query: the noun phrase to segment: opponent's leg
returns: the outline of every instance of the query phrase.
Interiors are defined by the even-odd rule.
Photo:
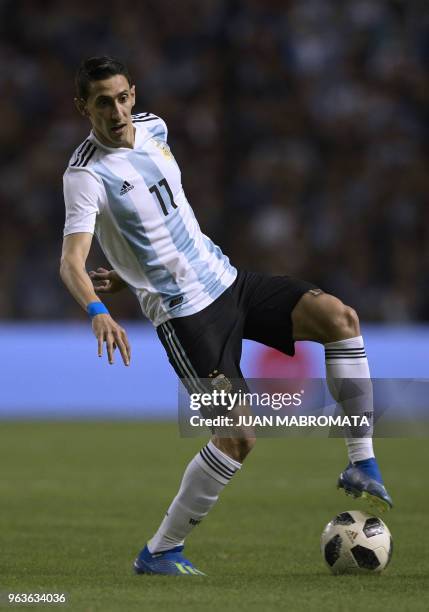
[[[346,442],[350,463],[339,479],[339,486],[354,495],[367,496],[378,505],[380,510],[385,510],[392,506],[392,501],[384,487],[381,475],[374,456],[372,440],[373,426],[373,394],[368,363],[359,326],[359,322],[356,312],[331,295],[314,292],[309,292],[302,297],[292,313],[294,340],[313,340],[324,344],[327,380],[330,391],[335,400],[342,405],[345,415],[366,416],[371,426],[364,428],[353,428],[347,433]]]

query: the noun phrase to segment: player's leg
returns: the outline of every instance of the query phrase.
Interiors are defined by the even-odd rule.
[[[166,551],[178,546],[183,546],[186,538],[205,517],[217,502],[222,491],[240,469],[246,457],[254,445],[255,440],[240,428],[236,426],[234,434],[231,438],[227,438],[224,432],[214,434],[211,438],[192,459],[186,467],[179,489],[158,529],[148,543],[148,549],[152,554]]]
[[[372,440],[373,426],[373,394],[369,368],[362,337],[360,333],[359,319],[355,311],[333,296],[320,292],[313,291],[307,293],[299,300],[292,313],[293,333],[295,340],[311,340],[324,344],[327,382],[332,396],[342,406],[344,413],[350,416],[355,415],[361,417],[366,416],[371,426],[353,428],[348,432],[345,440],[347,446],[350,464],[340,476],[339,485],[352,494],[368,496],[378,504],[380,510],[388,509],[392,504],[390,497],[385,490],[379,468],[375,459]]]
[[[293,357],[295,340],[312,340],[325,345],[327,378],[334,397],[342,406],[346,413],[365,414],[369,417],[373,415],[372,390],[368,365],[356,313],[335,297],[325,294],[311,283],[283,276],[270,277],[258,274],[249,274],[248,285],[252,287],[246,305],[246,317],[244,337],[258,341]],[[381,500],[382,508],[391,506],[391,500],[383,485],[372,448],[372,429],[370,428],[363,434],[348,436],[346,440],[351,461],[341,476],[338,484],[357,495],[368,493]],[[354,383],[353,399],[350,398],[350,383]]]
[[[343,401],[343,410],[350,415],[355,414],[361,416],[366,415],[372,423],[373,413],[372,388],[368,363],[360,330],[358,317],[354,310],[346,306],[338,299],[331,295],[323,293],[317,294],[307,293],[299,301],[292,314],[294,336],[295,340],[311,340],[324,344],[327,381],[331,392],[335,400],[339,402]],[[346,441],[350,461],[354,462],[374,457],[371,433],[372,427],[363,436],[355,438],[348,437]],[[347,397],[348,389],[341,382],[345,379],[361,379],[360,392],[354,402]]]
[[[187,537],[193,530],[207,515],[216,503],[222,491],[241,467],[241,462],[233,459],[218,448],[211,439],[191,460],[187,466],[183,475],[178,492],[169,506],[166,514],[157,530],[138,557],[135,563],[135,570],[139,573],[155,573],[181,575],[200,573],[183,554],[183,548]]]
[[[243,461],[255,442],[248,430],[236,431],[233,439],[228,440],[222,435],[215,435],[191,460],[185,470],[179,489],[158,529],[135,561],[135,570],[139,573],[156,573],[182,575],[200,573],[182,554],[185,539],[209,512],[217,501],[222,491],[241,467]],[[239,365],[241,346],[242,324],[228,292],[201,313],[167,322],[158,329],[158,334],[167,352],[170,361],[179,377],[183,379],[191,379],[197,386],[202,378],[207,378],[216,370],[233,379],[241,376]]]

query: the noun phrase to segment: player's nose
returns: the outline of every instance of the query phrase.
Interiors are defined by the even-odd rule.
[[[120,118],[120,111],[119,107],[117,103],[116,102],[112,108],[112,119],[116,121],[117,120]]]

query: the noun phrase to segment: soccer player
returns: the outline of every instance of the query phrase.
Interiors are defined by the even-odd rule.
[[[331,392],[346,412],[350,409],[350,398],[341,382],[352,379],[355,386],[362,382],[352,402],[354,414],[372,415],[372,390],[367,359],[356,313],[334,296],[326,294],[311,283],[284,276],[269,276],[236,269],[216,245],[202,233],[183,190],[180,170],[167,144],[167,127],[162,119],[148,112],[132,115],[137,92],[126,67],[119,61],[104,56],[84,60],[77,73],[75,103],[79,112],[91,122],[91,134],[74,152],[64,175],[64,192],[66,215],[60,274],[69,291],[91,318],[100,357],[105,344],[109,363],[113,364],[116,347],[126,367],[130,364],[131,352],[126,333],[115,321],[96,294],[128,287],[135,293],[144,314],[153,324],[177,375],[183,379],[242,379],[240,364],[242,338],[252,339],[293,356],[295,340],[311,340],[325,345],[326,373]],[[187,575],[202,575],[183,554],[184,539],[215,504],[221,492],[239,469],[255,442],[252,431],[236,428],[229,438],[216,433],[186,467],[180,487],[157,531],[139,554],[134,564],[136,573]],[[373,451],[371,430],[364,436],[346,438],[349,461],[337,484],[352,495],[372,498],[384,510],[393,503],[384,486]],[[94,232],[113,269],[87,273],[85,266]]]

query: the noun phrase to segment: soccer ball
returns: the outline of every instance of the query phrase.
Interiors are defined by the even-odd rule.
[[[335,574],[365,572],[380,572],[387,566],[391,558],[393,545],[390,532],[385,523],[378,517],[359,511],[351,510],[339,514],[326,525],[321,537],[321,548],[322,554],[330,570]]]

